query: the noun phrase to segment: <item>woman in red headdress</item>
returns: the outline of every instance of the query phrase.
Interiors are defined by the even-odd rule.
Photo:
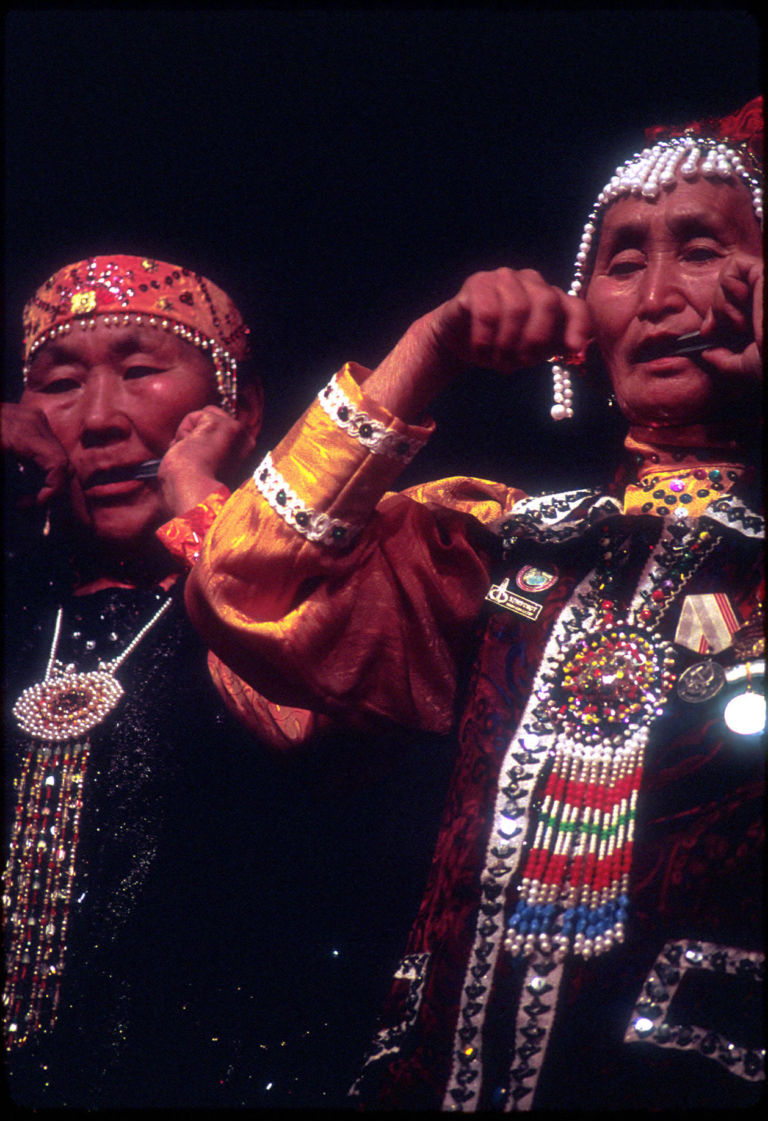
[[[2,438],[6,461],[5,550],[5,709],[4,1033],[9,1094],[16,1106],[32,1109],[213,1108],[330,1104],[351,1074],[340,1074],[355,1016],[340,998],[354,954],[334,961],[318,919],[336,882],[321,845],[306,851],[305,835],[328,825],[328,808],[268,750],[301,744],[316,725],[312,714],[264,702],[212,657],[186,617],[182,587],[208,528],[247,468],[261,420],[261,394],[255,379],[242,376],[248,331],[229,297],[211,281],[187,268],[145,257],[108,253],[68,265],[39,287],[24,312],[24,387],[19,401],[2,405]],[[249,730],[244,730],[226,709],[247,693]]]

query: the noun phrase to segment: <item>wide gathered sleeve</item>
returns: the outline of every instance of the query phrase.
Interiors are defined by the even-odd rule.
[[[452,721],[458,674],[488,585],[491,562],[481,526],[504,513],[522,493],[498,484],[461,478],[425,485],[400,494],[388,493],[401,470],[428,438],[432,427],[408,426],[365,397],[359,384],[368,372],[349,363],[318,396],[300,421],[226,504],[207,536],[187,584],[187,605],[191,618],[212,649],[233,672],[273,703],[297,706],[344,719],[366,716],[436,732],[447,732]]]
[[[282,753],[292,753],[301,746],[309,744],[330,722],[320,714],[290,706],[273,704],[240,678],[210,650],[207,660],[210,675],[225,705],[241,723],[256,735],[262,743]],[[185,569],[189,570],[198,559],[203,541],[230,496],[230,490],[222,484],[193,507],[160,526],[156,531],[157,538]]]

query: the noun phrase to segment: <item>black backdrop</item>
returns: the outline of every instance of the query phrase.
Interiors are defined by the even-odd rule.
[[[414,317],[451,295],[469,272],[502,264],[532,266],[566,287],[583,222],[596,193],[618,162],[640,146],[643,126],[729,112],[760,92],[760,24],[747,8],[677,6],[639,11],[579,8],[336,8],[11,10],[6,17],[5,394],[17,387],[20,310],[26,296],[57,267],[91,253],[120,249],[174,260],[204,272],[231,292],[251,323],[270,404],[264,445],[271,443],[333,370],[349,357],[373,365]],[[455,389],[437,408],[441,431],[408,478],[458,471],[553,484],[579,460],[587,472],[603,455],[595,431],[606,418],[591,402],[577,422],[555,426],[548,418],[548,380],[537,373],[510,385],[480,372]]]
[[[450,295],[470,271],[504,264],[536,267],[555,284],[567,285],[582,226],[595,195],[618,162],[640,146],[643,126],[730,112],[760,92],[760,26],[745,9],[673,7],[640,12],[567,8],[200,10],[12,10],[6,17],[5,390],[18,392],[21,307],[34,288],[60,266],[93,253],[118,250],[160,257],[200,270],[231,292],[251,324],[269,401],[264,450],[346,358],[374,365],[410,321]],[[333,1028],[329,1080],[340,1093],[349,1085],[419,896],[431,849],[450,758],[425,740],[388,779],[316,812],[321,823],[306,829],[312,875],[329,895],[300,951],[286,997],[293,1001],[308,977],[317,986],[338,963],[345,997],[326,991],[316,1004]],[[436,405],[439,433],[410,469],[409,480],[463,471],[535,487],[571,482],[600,469],[612,422],[596,397],[581,403],[578,420],[556,425],[549,418],[549,381],[540,370],[505,381],[478,370]],[[303,1064],[290,1052],[282,1076],[292,1079]],[[254,1107],[278,1093],[254,1090]]]

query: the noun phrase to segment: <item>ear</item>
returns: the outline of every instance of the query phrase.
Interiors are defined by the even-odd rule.
[[[257,438],[262,426],[264,407],[264,400],[263,387],[259,378],[250,378],[247,382],[238,386],[236,414],[237,420],[243,423],[253,437]]]

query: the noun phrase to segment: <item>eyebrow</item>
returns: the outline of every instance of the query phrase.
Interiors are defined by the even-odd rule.
[[[110,344],[109,349],[118,356],[123,357],[139,351],[148,350],[154,352],[164,349],[165,338],[152,330],[142,330],[134,328],[124,335],[116,337]]]
[[[724,224],[717,221],[717,216],[707,210],[700,211],[686,211],[670,215],[668,224],[673,234],[678,237],[683,238],[706,236],[721,240],[724,232]],[[649,223],[644,219],[624,221],[614,228],[604,231],[608,248],[613,251],[616,246],[640,247],[645,237]]]
[[[109,351],[120,359],[139,352],[148,351],[155,354],[165,349],[166,339],[158,336],[157,332],[133,328],[115,337],[109,344]],[[68,345],[66,341],[56,340],[48,343],[32,363],[32,368],[46,359],[45,365],[80,364],[84,359],[78,348]]]

